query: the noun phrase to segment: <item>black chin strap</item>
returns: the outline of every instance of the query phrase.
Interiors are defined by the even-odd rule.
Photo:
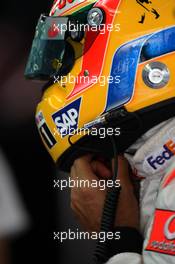
[[[175,98],[168,100],[154,105],[135,112],[127,112],[124,108],[116,110],[110,113],[107,121],[106,127],[120,128],[121,132],[120,136],[115,136],[115,140],[117,148],[118,154],[122,153],[121,154],[139,138],[150,129],[164,121],[175,116]],[[70,148],[61,156],[57,162],[59,168],[65,171],[69,172],[74,160],[88,153],[89,150],[107,158],[113,157],[113,150],[111,147],[111,141],[109,136],[104,138],[89,135],[82,138],[74,144],[70,144]]]

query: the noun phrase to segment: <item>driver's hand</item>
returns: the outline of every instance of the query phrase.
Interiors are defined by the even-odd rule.
[[[100,190],[100,188],[71,188],[71,206],[74,212],[82,226],[89,232],[96,231],[100,231],[100,226],[105,197],[106,195],[106,190]],[[114,226],[122,226],[133,227],[139,229],[139,213],[138,204],[133,191],[133,186],[130,180],[129,175],[128,168],[128,164],[126,160],[123,156],[118,156],[118,163],[119,166],[118,171],[118,179],[120,179],[121,186],[122,188],[119,199],[118,204]],[[90,181],[94,180],[99,181],[100,179],[104,179],[108,180],[112,177],[112,173],[108,167],[104,162],[98,160],[94,160],[91,155],[87,155],[80,158],[75,161],[71,169],[71,178],[75,180],[86,180]]]

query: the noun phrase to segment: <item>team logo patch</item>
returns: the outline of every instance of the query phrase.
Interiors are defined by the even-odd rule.
[[[78,99],[52,115],[53,120],[58,130],[62,137],[64,137],[72,132],[77,130],[78,126],[79,112],[80,108],[81,98]]]
[[[56,141],[54,137],[49,129],[47,125],[44,117],[42,112],[40,112],[42,111],[38,112],[35,118],[38,129],[42,137],[42,138],[48,147],[49,148],[51,149],[56,143]]]
[[[153,227],[148,245],[147,244],[146,250],[151,251],[153,251],[165,254],[171,255],[175,255],[175,211],[170,211],[158,209],[156,209],[155,213],[154,224],[153,222]]]

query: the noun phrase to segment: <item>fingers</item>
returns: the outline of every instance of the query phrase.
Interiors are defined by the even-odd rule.
[[[76,160],[73,165],[71,171],[73,172],[71,173],[72,177],[75,175],[80,175],[78,176],[82,179],[90,180],[94,179],[98,180],[100,178],[107,179],[111,178],[112,174],[112,173],[108,167],[104,164],[104,162],[97,160],[93,160],[93,155],[89,154],[87,155],[82,157]]]
[[[105,197],[105,191],[101,191],[98,187],[96,188],[90,185],[85,187],[73,188],[71,190],[71,207],[73,211],[79,220],[80,223],[84,226],[86,230],[91,231],[99,231],[100,227],[101,216],[102,214]],[[96,164],[92,159],[92,155],[88,155],[76,160],[73,165],[71,169],[71,178],[77,180],[82,180],[90,182],[95,179],[98,183],[98,178],[96,172],[100,171],[105,168],[99,169],[100,162]],[[107,174],[107,172],[104,173]]]
[[[129,169],[127,160],[122,156],[120,155],[121,156],[117,156],[115,160],[114,158],[112,161],[112,166],[114,170],[114,162],[117,162],[118,164],[118,169],[117,174],[118,172],[118,177],[122,179],[130,177],[129,176]]]
[[[117,179],[120,180],[120,184],[123,191],[126,192],[130,191],[133,192],[134,187],[132,182],[131,180],[131,176],[129,172],[129,166],[128,161],[124,158],[125,157],[120,155],[120,156],[117,157],[118,161],[118,164]],[[115,160],[113,158],[112,165],[113,163],[113,167],[114,169],[114,164]]]
[[[74,175],[78,175],[79,179],[83,179],[90,180],[95,179],[97,180],[102,178],[103,179],[110,179],[112,176],[112,171],[104,164],[106,163],[99,160],[93,160],[93,156],[92,154],[88,154],[76,160],[73,165],[71,171],[71,177],[74,177]],[[124,186],[127,185],[131,185],[131,180],[130,182],[128,163],[126,159],[122,156],[118,156],[118,178]],[[114,166],[114,159],[113,161],[113,168]]]
[[[93,172],[99,177],[97,178],[110,179],[112,175],[112,172],[101,162],[97,160],[95,160],[91,162],[91,165]]]
[[[91,165],[91,161],[93,157],[93,156],[89,154],[87,155],[82,157],[76,160],[75,161],[71,169],[71,178],[75,177],[75,175],[78,175],[78,178],[84,180],[82,179],[91,181],[93,179],[98,179],[94,172],[93,171]]]
[[[93,187],[91,185],[88,187],[71,188],[71,205],[72,209],[82,225],[89,231],[100,231],[100,225],[103,208],[106,195],[106,189],[102,190],[99,189],[99,186]],[[124,157],[120,156],[116,158],[118,158],[118,179],[120,179],[122,187],[119,199],[118,208],[116,215],[115,226],[122,225],[129,226],[137,228],[139,226],[138,205],[132,189],[132,184],[129,177],[128,164]],[[97,182],[102,178],[108,180],[111,176],[111,172],[109,168],[105,165],[105,161],[101,161],[98,159],[94,160],[93,155],[87,155],[80,158],[75,161],[71,169],[71,178],[77,180],[77,179],[91,182],[94,178]]]

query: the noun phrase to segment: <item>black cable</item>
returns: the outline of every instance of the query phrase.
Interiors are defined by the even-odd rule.
[[[119,197],[121,189],[121,187],[117,188],[116,188],[115,184],[118,174],[118,165],[117,150],[115,141],[113,136],[110,137],[113,149],[114,158],[114,162],[113,177],[112,176],[113,183],[113,187],[108,190],[107,193],[106,197],[102,216],[100,232],[109,232],[113,230],[113,228],[116,212]],[[93,261],[93,263],[97,264],[101,264],[105,262],[106,261],[107,253],[107,245],[106,243],[102,243],[98,240],[95,251]]]
[[[105,232],[107,233],[113,230],[114,220],[115,220],[116,210],[120,193],[121,189],[121,187],[117,187],[115,186],[118,174],[118,160],[117,156],[118,156],[115,139],[114,136],[110,136],[111,144],[112,144],[114,160],[114,165],[111,161],[111,165],[113,172],[112,180],[113,182],[113,187],[108,189],[106,196],[102,217],[101,224],[100,232]],[[102,243],[98,240],[92,261],[96,264],[101,264],[105,262],[107,249],[106,243]],[[72,144],[71,137],[75,135],[69,135],[68,140],[69,144],[74,147],[79,148],[77,149],[93,153],[98,153],[100,152],[93,149],[88,148]],[[77,132],[80,130],[82,129],[78,129]]]

